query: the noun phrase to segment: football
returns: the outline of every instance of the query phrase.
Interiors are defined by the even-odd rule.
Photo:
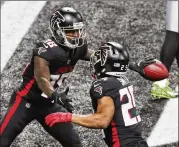
[[[153,63],[144,67],[144,71],[146,76],[147,77],[151,80],[156,81],[162,80],[168,77],[169,75],[167,68],[165,66],[161,61],[157,60],[155,60],[157,61]]]

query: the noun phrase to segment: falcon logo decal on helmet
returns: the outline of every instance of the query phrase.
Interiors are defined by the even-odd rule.
[[[108,52],[109,49],[110,51],[110,47],[108,46],[101,46],[100,56],[101,60],[101,66],[104,66],[107,60]]]
[[[57,25],[62,22],[65,22],[65,18],[61,15],[59,11],[56,11],[51,17],[50,23],[50,27],[54,29],[55,29],[55,25]]]
[[[90,60],[90,71],[93,77],[98,78],[105,77],[105,75],[118,76],[119,76],[122,74],[126,73],[127,69],[128,69],[129,55],[127,49],[120,44],[116,42],[107,42],[101,46],[91,55]]]

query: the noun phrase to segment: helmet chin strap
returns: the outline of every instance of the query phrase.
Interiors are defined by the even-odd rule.
[[[71,45],[73,44],[69,43],[64,32],[61,31],[62,35],[64,39],[64,45],[70,48],[71,49],[73,49],[77,47],[76,45]]]
[[[69,47],[70,49],[74,49],[78,46],[77,45],[73,45],[67,41],[66,37],[64,42],[65,46]]]

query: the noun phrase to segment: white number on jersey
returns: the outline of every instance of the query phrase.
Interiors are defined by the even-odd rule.
[[[63,77],[62,79],[62,75],[64,74],[61,74],[57,75],[50,75],[51,81],[51,83],[54,87],[56,83],[57,85],[57,87],[62,87],[63,88],[67,85],[61,86],[63,85],[65,80],[67,77]],[[43,93],[40,95],[46,98],[49,97],[44,93]],[[56,88],[55,86],[54,88]]]
[[[57,44],[55,42],[49,39],[46,41],[44,42],[50,46],[50,48],[52,48],[57,46]],[[45,44],[44,45],[46,48]],[[48,46],[47,47],[48,49]]]
[[[131,118],[129,111],[130,109],[135,107],[135,102],[133,93],[133,89],[132,84],[131,86],[124,88],[120,90],[119,89],[120,96],[120,100],[122,103],[124,96],[127,96],[128,100],[128,103],[122,104],[121,106],[123,118],[125,125],[126,126],[134,125],[135,124],[141,121],[140,115],[139,115],[135,117]]]

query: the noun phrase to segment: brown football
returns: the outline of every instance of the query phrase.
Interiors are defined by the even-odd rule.
[[[153,63],[144,67],[144,71],[146,76],[150,79],[155,81],[162,80],[168,77],[169,75],[167,68],[165,66],[161,61],[157,60],[155,60],[157,61]]]

